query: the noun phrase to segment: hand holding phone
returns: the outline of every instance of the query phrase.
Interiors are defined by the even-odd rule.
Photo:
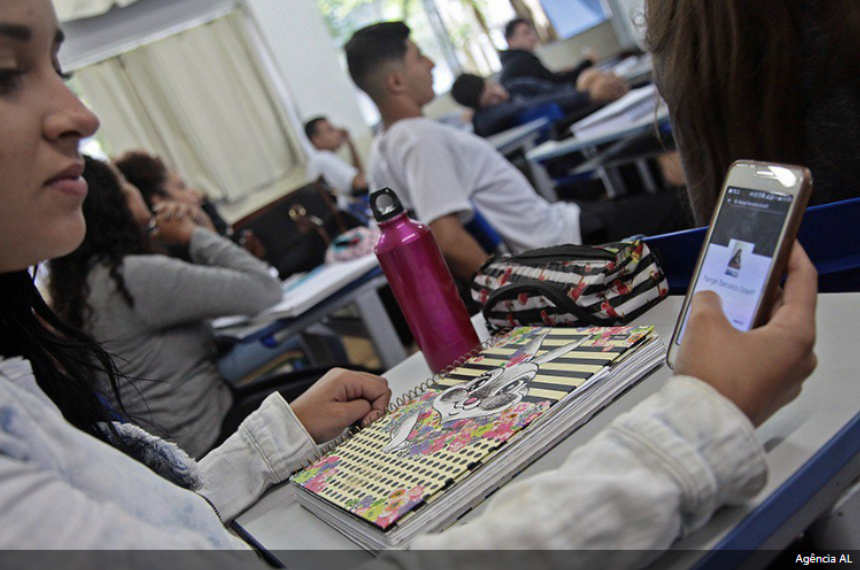
[[[711,290],[697,294],[692,301],[689,320],[684,342],[678,351],[674,369],[676,373],[695,377],[710,385],[744,412],[755,425],[759,425],[777,410],[799,395],[802,381],[815,369],[817,361],[813,351],[815,340],[815,313],[817,297],[817,272],[800,245],[795,241],[788,264],[788,275],[783,292],[779,296],[765,325],[748,332],[740,332],[726,319],[720,297]]]
[[[685,300],[670,344],[667,361],[673,368],[688,322],[692,295],[702,291],[712,291],[720,297],[723,312],[733,327],[740,331],[747,331],[762,324],[769,314],[777,287],[785,271],[787,260],[812,188],[811,175],[807,169],[794,166],[747,161],[737,161],[730,167]]]

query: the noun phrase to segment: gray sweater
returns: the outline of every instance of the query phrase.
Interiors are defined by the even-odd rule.
[[[199,228],[192,236],[189,248],[193,264],[160,255],[133,255],[125,258],[121,269],[126,287],[134,299],[134,306],[129,306],[118,290],[105,265],[95,266],[89,276],[90,293],[87,301],[93,310],[87,330],[112,353],[121,372],[128,377],[120,386],[123,402],[135,421],[151,432],[174,441],[193,457],[199,457],[211,447],[220,433],[222,422],[232,404],[231,392],[216,367],[216,353],[209,319],[232,314],[253,314],[277,302],[282,294],[279,281],[268,273],[266,265],[229,241]]]

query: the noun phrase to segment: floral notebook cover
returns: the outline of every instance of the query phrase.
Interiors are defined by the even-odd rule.
[[[422,392],[293,476],[292,482],[306,492],[311,493],[385,531],[389,530],[425,504],[436,500],[449,487],[462,480],[559,401],[570,397],[590,379],[651,333],[652,327],[543,328],[524,327],[512,331],[494,346],[484,350],[431,385]]]

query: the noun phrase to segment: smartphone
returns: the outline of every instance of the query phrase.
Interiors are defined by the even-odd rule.
[[[672,368],[686,328],[692,298],[697,292],[709,290],[716,292],[721,298],[726,317],[737,330],[746,331],[763,324],[769,314],[776,289],[785,272],[787,261],[812,189],[812,178],[808,169],[796,166],[749,161],[736,161],[729,169],[674,332],[667,355],[667,362]]]

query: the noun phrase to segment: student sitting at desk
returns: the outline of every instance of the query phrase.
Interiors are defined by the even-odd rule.
[[[558,73],[553,72],[546,68],[534,52],[538,46],[539,40],[531,22],[523,18],[515,18],[505,25],[504,35],[509,47],[507,51],[499,52],[502,68],[498,79],[511,93],[529,96],[551,89],[563,86],[575,87],[582,92],[588,90],[588,85],[599,73],[596,69],[592,69],[595,57],[591,55],[576,66]]]
[[[175,201],[190,207],[194,210],[202,210],[203,216],[197,216],[201,224],[222,236],[229,237],[260,259],[265,259],[265,248],[262,242],[247,229],[239,235],[234,235],[232,227],[222,218],[216,207],[203,192],[189,185],[175,169],[170,169],[161,158],[140,150],[126,152],[113,162],[128,181],[139,190],[150,209],[163,202]],[[180,247],[167,247],[169,255],[188,261],[187,249]]]
[[[625,85],[612,76],[601,77],[596,80],[587,91],[581,92],[569,87],[561,87],[542,95],[533,97],[513,96],[495,80],[466,73],[459,76],[455,81],[451,90],[451,96],[458,103],[474,110],[472,121],[475,134],[482,137],[487,137],[519,125],[523,113],[553,104],[557,105],[562,113],[566,115],[586,110],[592,106],[614,101],[628,91]]]
[[[275,393],[221,446],[196,463],[176,448],[128,423],[118,423],[123,406],[107,407],[105,394],[118,398],[116,365],[99,344],[55,315],[40,296],[27,269],[45,259],[66,255],[80,245],[86,230],[82,208],[87,192],[78,145],[97,130],[98,121],[64,84],[56,57],[62,38],[50,0],[8,0],[0,4],[0,45],[28,63],[24,78],[0,82],[0,313],[0,519],[0,547],[22,549],[228,549],[246,546],[223,526],[274,484],[284,481],[300,460],[354,422],[377,419],[391,396],[383,379],[342,371],[331,373],[290,406]],[[616,549],[665,549],[678,536],[700,527],[721,505],[750,498],[764,483],[766,466],[763,450],[751,429],[795,396],[814,365],[816,270],[798,245],[792,253],[785,289],[767,325],[743,334],[728,323],[715,296],[700,294],[695,301],[677,366],[678,376],[655,395],[612,423],[603,433],[571,455],[564,465],[533,480],[553,491],[534,495],[528,482],[517,483],[500,492],[477,521],[419,541],[418,547],[456,548],[597,548],[605,565]],[[144,552],[123,561],[145,569],[153,565]]]
[[[55,310],[61,317],[95,337],[119,358],[123,376],[120,388],[127,412],[162,437],[172,438],[194,457],[199,457],[212,447],[224,430],[231,434],[239,420],[230,413],[235,401],[231,389],[216,367],[216,352],[208,320],[219,316],[256,313],[282,299],[280,282],[269,274],[267,265],[192,220],[192,209],[177,202],[160,202],[153,217],[137,189],[105,164],[87,157],[84,175],[90,192],[83,209],[88,231],[82,246],[69,255],[50,262],[50,290]],[[188,247],[192,264],[157,254],[157,243],[178,244]]]
[[[607,234],[619,238],[638,233],[653,234],[675,229],[675,212],[642,205],[655,199],[665,206],[661,196],[638,197],[626,203],[613,202],[594,206],[569,202],[550,203],[536,193],[523,174],[485,140],[475,135],[426,118],[422,110],[434,97],[432,72],[434,65],[409,38],[410,29],[403,22],[386,22],[367,27],[356,32],[345,47],[350,74],[354,82],[374,100],[382,115],[382,130],[373,142],[369,172],[374,187],[391,186],[408,209],[414,211],[419,219],[429,224],[453,275],[467,281],[486,259],[488,254],[463,227],[478,210],[514,253],[559,244],[605,241]],[[633,210],[635,215],[624,215]]]
[[[808,165],[815,184],[810,206],[860,196],[860,50],[856,47],[860,32],[860,4],[855,0],[750,2],[738,0],[705,3],[697,0],[655,0],[649,2],[647,43],[653,54],[657,83],[671,113],[673,130],[689,184],[689,195],[697,222],[703,226],[710,219],[725,172],[735,159],[754,159]]]
[[[315,180],[322,176],[335,192],[340,207],[345,209],[350,204],[350,198],[366,195],[368,188],[360,158],[348,131],[344,129],[336,129],[325,116],[310,119],[304,126],[305,133],[315,150],[308,159],[307,175],[310,180]],[[347,163],[335,154],[345,143],[350,153],[352,164]]]

